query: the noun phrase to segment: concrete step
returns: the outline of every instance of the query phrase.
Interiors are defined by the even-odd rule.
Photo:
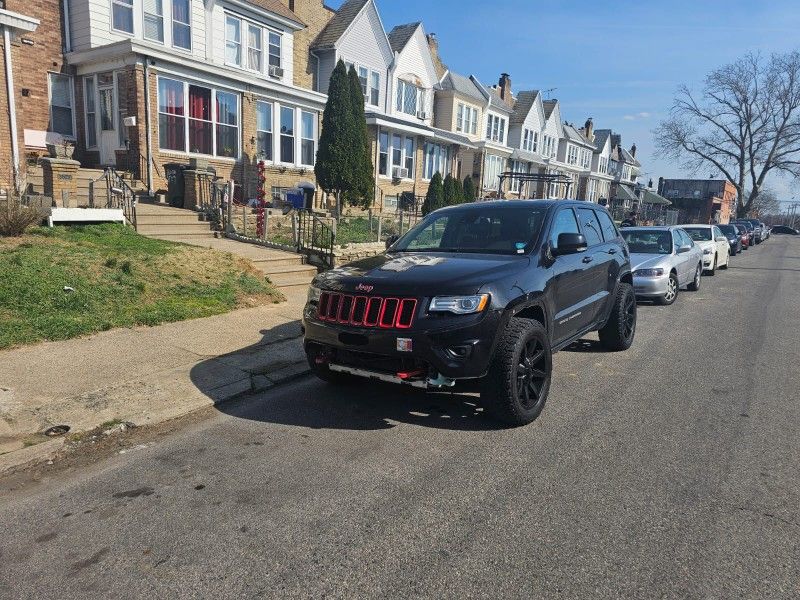
[[[313,272],[301,273],[273,273],[265,274],[276,287],[291,287],[303,285],[308,286],[311,282],[316,274],[316,268]]]
[[[164,215],[142,214],[137,210],[137,219],[140,224],[145,224],[149,226],[189,226],[202,224],[208,227],[210,223],[200,220],[198,215],[178,215],[170,214]]]
[[[167,215],[181,215],[185,216],[190,215],[196,217],[197,219],[198,213],[192,210],[174,207],[167,205],[163,205],[156,203],[141,202],[137,204],[137,214],[162,216]]]
[[[188,233],[161,232],[142,234],[151,238],[205,247],[210,247],[206,242],[213,239],[213,233],[209,231],[204,232]]]
[[[263,270],[268,271],[274,268],[289,266],[304,265],[304,257],[297,255],[292,255],[287,253],[284,257],[279,255],[262,258],[250,258],[251,261]]]
[[[172,225],[160,226],[150,226],[137,223],[137,233],[147,236],[152,235],[183,235],[187,236],[204,235],[212,235],[212,232],[208,226],[199,225],[189,226],[176,226]]]
[[[279,276],[284,276],[288,277],[295,276],[317,275],[318,270],[314,265],[301,264],[278,266],[274,266],[266,269],[262,264],[256,263],[253,261],[261,270],[271,277],[274,275]]]

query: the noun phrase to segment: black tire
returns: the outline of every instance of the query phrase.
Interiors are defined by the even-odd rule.
[[[327,363],[318,363],[317,359],[320,354],[319,347],[310,343],[306,348],[306,356],[312,374],[324,382],[335,385],[348,385],[354,383],[357,378],[348,374],[331,371],[328,367]]]
[[[679,293],[679,282],[676,274],[673,272],[670,274],[667,293],[663,296],[656,298],[656,303],[660,305],[667,306],[674,304]]]
[[[632,285],[622,282],[618,286],[610,318],[604,327],[598,331],[601,344],[607,351],[625,351],[631,347],[635,335],[637,315],[636,297]]]
[[[702,276],[703,272],[702,263],[698,263],[696,270],[695,276],[692,282],[687,287],[687,289],[694,292],[699,291],[701,284]]]
[[[707,271],[708,276],[715,276],[716,272],[718,256],[715,254],[714,258],[714,262],[712,268],[708,270]]]
[[[512,426],[520,426],[528,424],[537,418],[544,408],[550,388],[552,368],[552,353],[548,334],[544,326],[535,320],[512,318],[498,344],[487,374],[481,382],[481,402],[489,413],[497,419]]]

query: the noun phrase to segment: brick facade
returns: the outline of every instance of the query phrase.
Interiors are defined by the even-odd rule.
[[[306,26],[303,30],[294,33],[294,86],[311,90],[315,89],[316,59],[309,54],[311,45],[335,14],[335,10],[325,5],[323,0],[281,0],[282,3],[295,13]]]
[[[36,31],[20,35],[12,41],[12,56],[20,162],[20,172],[24,175],[27,159],[40,155],[41,151],[26,149],[24,143],[24,129],[47,131],[50,123],[48,72],[69,73],[63,62],[63,32],[59,0],[6,0],[5,9],[38,19],[40,23]],[[0,35],[0,76],[2,83],[0,94],[0,141],[0,188],[12,187],[12,163],[10,127],[6,90],[3,40]]]

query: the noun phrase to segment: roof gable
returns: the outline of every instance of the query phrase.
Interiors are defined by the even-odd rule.
[[[412,23],[396,26],[387,36],[392,49],[395,52],[402,52],[413,36],[417,29],[421,26],[421,21]]]
[[[395,49],[397,56],[395,67],[395,77],[406,78],[409,74],[419,78],[423,76],[427,79],[417,83],[421,83],[423,87],[432,88],[439,84],[439,79],[424,29],[421,23],[398,27],[405,28],[413,26],[411,33],[399,51]],[[425,73],[417,72],[419,65],[423,67]],[[391,33],[388,40],[392,42]],[[399,38],[395,34],[395,41]],[[391,47],[396,48],[393,42]],[[403,32],[403,38],[407,32]]]
[[[472,78],[461,75],[452,71],[448,71],[442,79],[440,86],[442,90],[453,91],[457,93],[481,103],[487,101]]]
[[[327,49],[335,47],[336,44],[349,29],[357,18],[368,4],[375,4],[370,0],[347,0],[339,9],[319,35],[312,45],[312,48],[319,49]]]
[[[541,102],[541,97],[538,90],[532,90],[530,91],[522,91],[518,93],[511,120],[512,123],[518,124],[522,124],[526,122],[532,110],[536,109],[538,111],[542,111]]]

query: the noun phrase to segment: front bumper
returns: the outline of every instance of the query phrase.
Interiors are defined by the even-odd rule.
[[[703,265],[704,269],[711,269],[713,266],[714,262],[714,258],[713,254],[709,255],[704,254],[703,257]]]
[[[365,328],[320,321],[316,316],[316,305],[309,304],[304,311],[303,324],[306,350],[311,345],[316,345],[315,351],[323,350],[328,354],[331,363],[361,367],[393,374],[412,365],[426,368],[450,379],[466,379],[482,377],[488,371],[498,330],[502,320],[502,311],[489,310],[479,315],[465,315],[456,319],[446,319],[447,326],[439,327],[429,319],[418,319],[410,330]],[[397,348],[407,346],[410,339],[411,351],[401,351]],[[462,326],[452,326],[454,321],[464,321]]]
[[[634,275],[633,280],[635,295],[642,297],[658,297],[666,295],[668,286],[669,274],[658,277],[641,277]]]

